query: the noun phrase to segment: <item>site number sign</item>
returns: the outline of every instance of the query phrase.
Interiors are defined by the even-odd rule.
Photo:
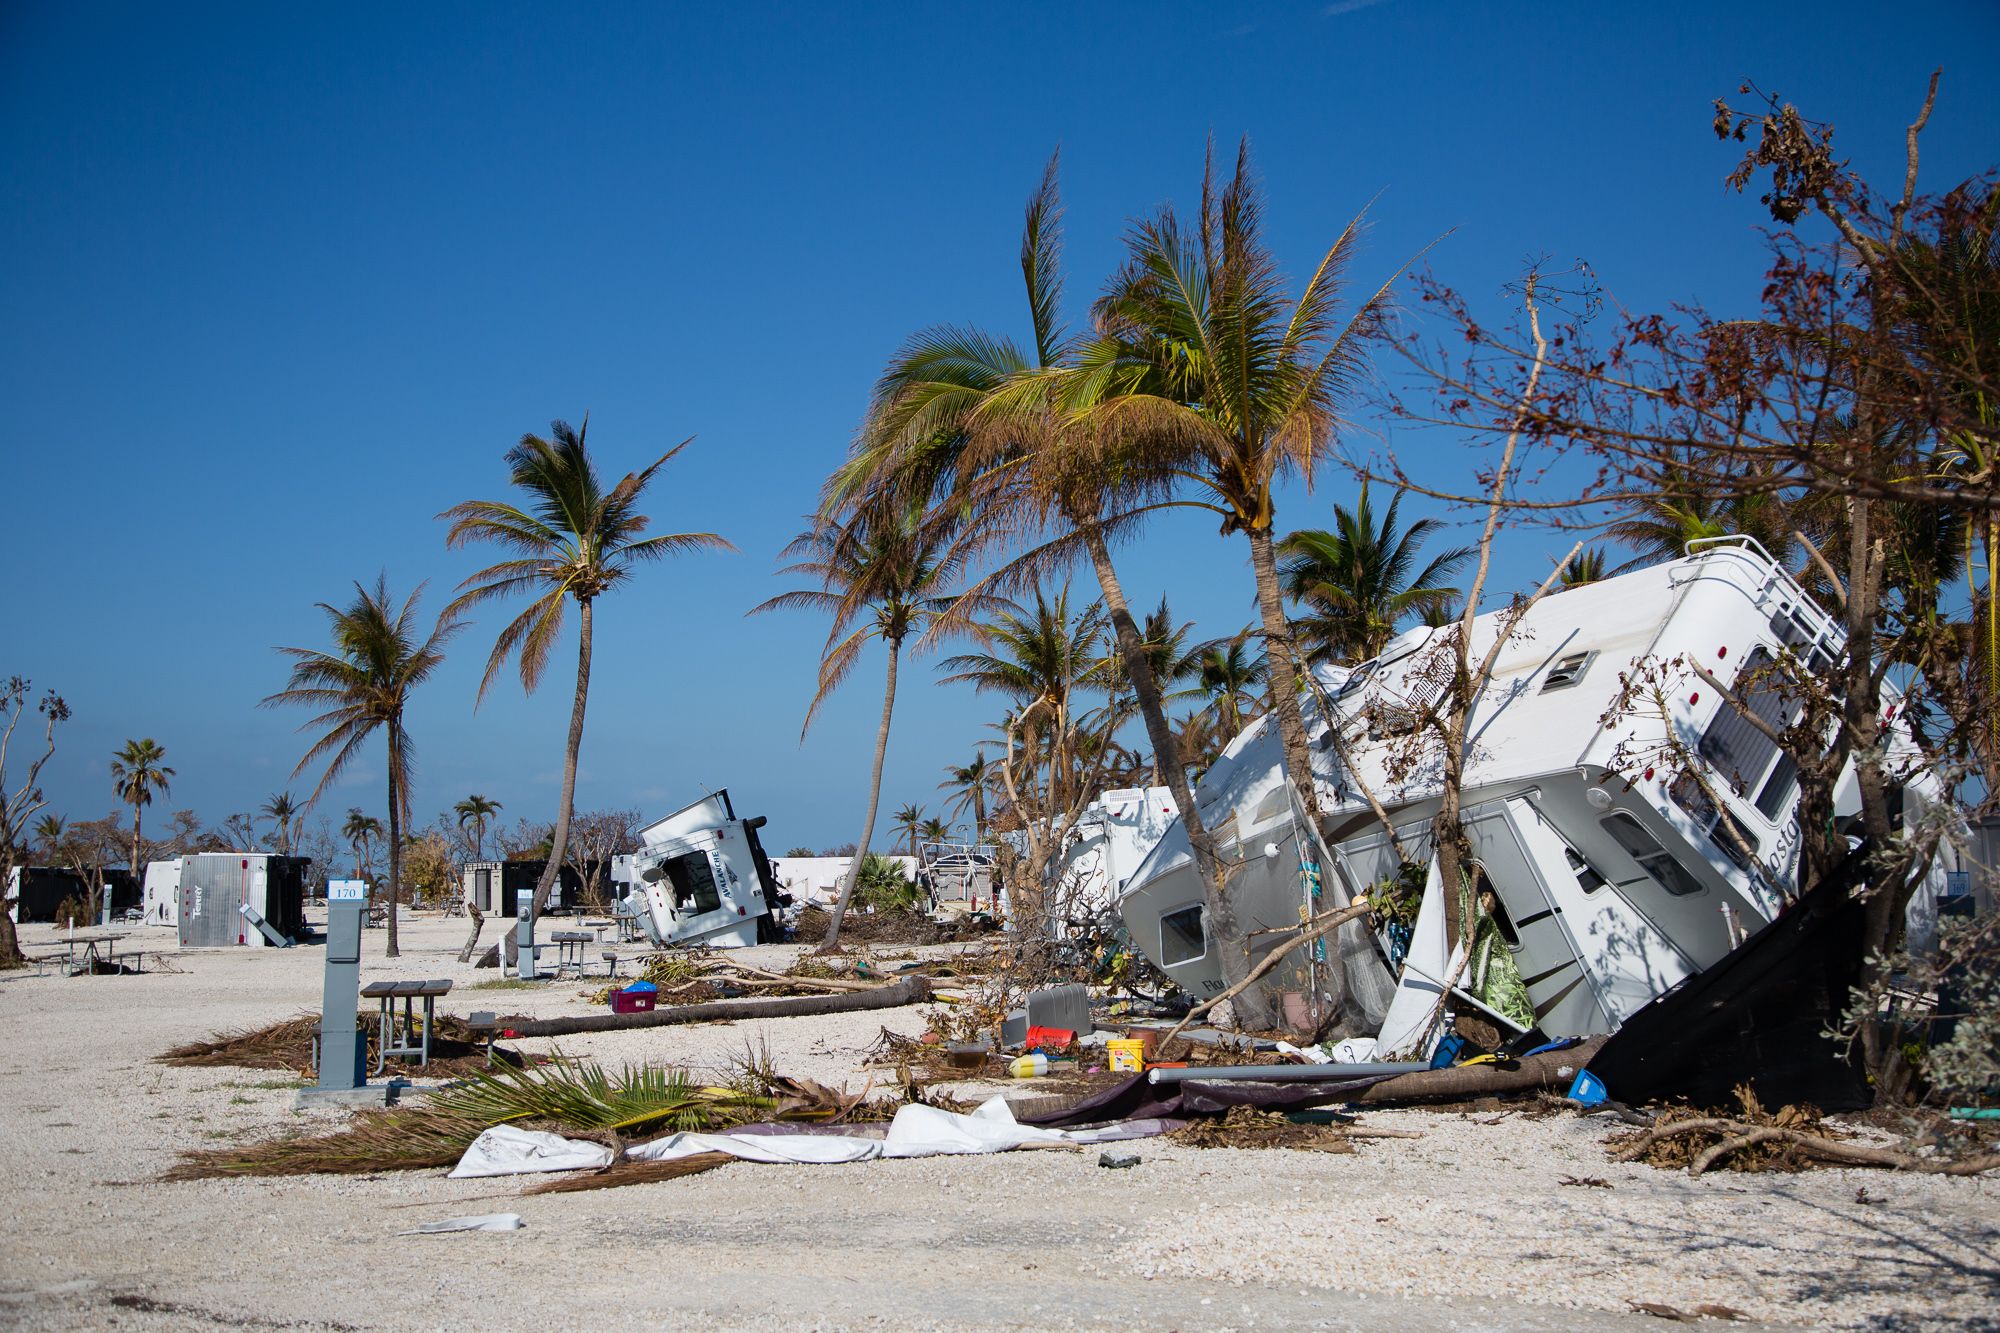
[[[360,901],[366,898],[366,884],[359,880],[333,880],[328,882],[327,895],[328,901]]]

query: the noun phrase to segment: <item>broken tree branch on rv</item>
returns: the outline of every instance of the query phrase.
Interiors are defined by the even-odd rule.
[[[1162,1047],[1179,1035],[1182,1030],[1199,1015],[1205,1014],[1223,1002],[1232,999],[1278,966],[1279,962],[1296,948],[1326,936],[1348,921],[1365,917],[1370,909],[1366,897],[1358,897],[1348,906],[1316,918],[1304,932],[1288,946],[1275,948],[1246,975],[1244,979],[1214,998],[1192,1008],[1184,1018],[1159,1041]]]

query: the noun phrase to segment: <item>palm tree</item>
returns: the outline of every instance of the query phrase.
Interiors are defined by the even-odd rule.
[[[473,823],[475,830],[475,860],[483,861],[483,836],[488,820],[502,809],[502,803],[486,798],[482,795],[474,794],[453,806],[461,829],[469,822]]]
[[[916,843],[918,832],[925,819],[925,810],[921,807],[911,804],[905,806],[893,816],[892,822],[904,832],[906,854],[913,856],[917,854]]]
[[[936,326],[914,335],[881,376],[853,457],[829,487],[832,500],[845,503],[872,487],[960,509],[972,515],[982,539],[992,541],[1053,529],[1054,539],[1027,552],[989,580],[996,590],[1020,591],[1087,555],[1098,584],[1137,709],[1190,838],[1210,920],[1219,933],[1230,934],[1233,918],[1199,809],[1182,775],[1162,688],[1111,558],[1110,544],[1135,532],[1152,502],[1166,498],[1174,482],[1171,468],[1150,465],[1145,457],[1086,447],[1094,432],[1077,430],[1066,408],[1073,371],[1085,387],[1094,381],[1078,367],[1058,314],[1062,292],[1060,206],[1056,157],[1052,157],[1027,207],[1020,257],[1033,339],[1032,350],[976,327]],[[1229,957],[1223,965],[1233,981],[1248,967]]]
[[[1399,491],[1378,525],[1372,507],[1369,487],[1364,483],[1353,512],[1336,503],[1334,530],[1300,529],[1279,543],[1281,587],[1287,597],[1311,609],[1297,624],[1301,636],[1311,645],[1308,661],[1361,662],[1378,656],[1407,616],[1457,596],[1459,590],[1442,583],[1474,553],[1468,548],[1454,548],[1435,558],[1419,572],[1414,572],[1419,547],[1444,524],[1429,518],[1420,519],[1399,534],[1397,525],[1403,494]]]
[[[714,533],[682,533],[640,539],[651,520],[635,509],[645,489],[663,465],[686,446],[686,441],[605,492],[586,446],[587,414],[581,429],[554,420],[549,439],[526,433],[506,457],[510,483],[527,495],[531,512],[501,501],[468,501],[438,516],[454,520],[446,542],[452,548],[488,540],[521,555],[467,577],[447,613],[523,592],[538,593],[537,599],[501,632],[491,653],[479,692],[480,700],[507,657],[517,654],[523,691],[533,694],[560,634],[567,603],[573,598],[579,607],[579,654],[560,798],[550,854],[532,900],[531,917],[539,914],[555,884],[566,852],[590,676],[595,601],[630,577],[637,564],[698,550],[736,548]]]
[[[350,808],[341,835],[348,840],[355,858],[355,879],[363,879],[363,867],[369,858],[367,850],[371,841],[382,834],[382,824],[378,819],[366,815],[358,808]]]
[[[1313,484],[1317,466],[1332,454],[1340,407],[1363,372],[1366,345],[1382,326],[1390,283],[1386,283],[1342,321],[1337,315],[1362,220],[1353,220],[1324,255],[1295,303],[1262,235],[1262,208],[1244,141],[1232,179],[1217,192],[1212,150],[1193,230],[1168,205],[1127,234],[1128,260],[1095,306],[1098,334],[1079,354],[1071,409],[1087,437],[1103,446],[1135,451],[1186,476],[1199,496],[1173,502],[1218,514],[1224,535],[1240,531],[1248,539],[1279,731],[1290,777],[1308,813],[1318,809],[1296,683],[1297,671],[1276,563],[1274,488],[1289,476]]]
[[[1576,587],[1610,578],[1609,557],[1605,548],[1597,547],[1582,551],[1567,564],[1560,577],[1560,585],[1564,587]]]
[[[294,803],[289,792],[275,794],[260,809],[263,814],[277,823],[280,853],[289,858],[292,848],[292,823],[303,813]]]
[[[401,866],[401,829],[408,819],[413,750],[403,719],[412,693],[432,676],[444,659],[443,647],[465,627],[449,607],[439,616],[428,637],[419,641],[416,615],[424,585],[420,585],[397,609],[383,574],[372,591],[356,582],[354,600],[344,608],[318,603],[331,625],[333,650],[279,648],[294,663],[286,689],[263,700],[260,706],[302,705],[327,710],[299,727],[324,731],[293,770],[293,778],[324,756],[327,764],[308,804],[315,804],[378,729],[385,732],[387,761],[389,902],[386,956],[399,957],[397,900]]]
[[[983,842],[986,820],[985,796],[996,775],[982,753],[976,753],[970,765],[946,767],[947,781],[939,784],[939,789],[955,791],[959,796],[946,807],[948,813],[964,814],[969,810],[973,818],[975,846]]]
[[[45,864],[52,865],[56,863],[54,858],[59,857],[67,835],[67,821],[65,817],[55,814],[47,814],[35,823],[32,830],[40,845],[40,853]]]
[[[175,773],[174,769],[163,766],[164,750],[149,737],[142,740],[128,740],[112,759],[110,767],[118,797],[133,808],[134,817],[129,864],[134,877],[143,882],[144,870],[140,860],[141,832],[141,813],[144,806],[151,803],[155,791],[168,795],[169,780]]]
[[[952,828],[942,817],[931,817],[924,820],[918,831],[923,842],[937,843],[950,841]]]
[[[747,615],[783,609],[825,610],[834,622],[822,651],[817,688],[801,730],[802,741],[823,703],[850,673],[870,640],[879,640],[888,651],[884,700],[861,836],[819,953],[837,952],[843,920],[868,852],[879,802],[881,779],[896,695],[899,661],[905,641],[933,627],[962,600],[947,590],[958,568],[944,525],[928,522],[918,506],[905,504],[864,508],[841,527],[822,520],[791,543],[782,555],[798,560],[780,573],[806,575],[822,586],[780,594],[752,609]]]
[[[1681,474],[1669,467],[1666,474],[1666,492],[1641,500],[1625,518],[1606,527],[1605,534],[1637,553],[1612,572],[1617,574],[1682,558],[1690,541],[1741,534],[1756,539],[1781,567],[1791,568],[1797,544],[1792,534],[1796,523],[1784,500],[1778,495],[1759,493],[1715,497],[1704,493],[1699,485],[1691,482],[1679,495],[1671,493],[1673,481]]]
[[[1236,636],[1208,650],[1200,659],[1197,692],[1209,702],[1209,712],[1214,728],[1214,739],[1224,746],[1241,733],[1246,721],[1254,719],[1257,713],[1247,711],[1255,708],[1253,691],[1269,680],[1265,664],[1249,651],[1246,643],[1251,631],[1247,628]],[[1206,745],[1212,739],[1205,732],[1202,738]]]

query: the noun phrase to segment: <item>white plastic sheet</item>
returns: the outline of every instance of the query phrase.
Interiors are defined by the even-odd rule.
[[[748,1135],[677,1133],[628,1149],[628,1158],[662,1162],[703,1152],[724,1152],[744,1160],[779,1163],[830,1164],[874,1159],[991,1153],[1035,1143],[1083,1141],[1085,1136],[1018,1124],[1003,1097],[994,1097],[969,1116],[923,1106],[901,1107],[884,1138],[853,1138],[835,1135],[767,1134]],[[610,1150],[594,1143],[566,1140],[557,1135],[498,1126],[481,1133],[449,1175],[458,1178],[601,1168],[610,1162]]]
[[[470,1145],[449,1178],[466,1178],[601,1168],[611,1163],[611,1149],[594,1143],[566,1139],[556,1134],[500,1125],[486,1130]]]
[[[398,1233],[402,1235],[439,1234],[474,1231],[495,1232],[518,1230],[525,1225],[518,1214],[504,1213],[490,1215],[470,1216],[447,1219],[441,1221],[421,1224],[415,1229]]]

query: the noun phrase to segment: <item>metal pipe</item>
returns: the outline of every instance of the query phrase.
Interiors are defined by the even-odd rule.
[[[1149,1071],[1149,1082],[1153,1084],[1170,1083],[1192,1080],[1222,1081],[1303,1082],[1392,1076],[1428,1070],[1431,1066],[1424,1062],[1380,1062],[1356,1064],[1332,1064],[1219,1066],[1172,1068],[1155,1068]]]

